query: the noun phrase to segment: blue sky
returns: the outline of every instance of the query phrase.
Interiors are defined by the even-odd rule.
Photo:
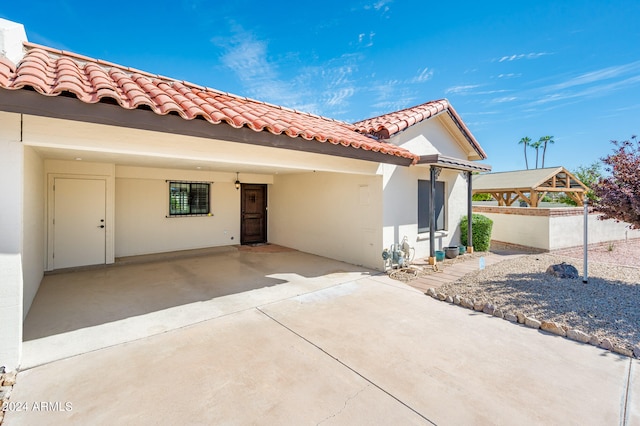
[[[301,2],[235,0],[226,2],[193,0],[112,2],[48,1],[2,2],[0,17],[24,24],[30,41],[245,96],[351,122],[442,98],[448,98],[486,151],[495,172],[525,168],[522,146],[516,143],[523,137],[554,136],[555,142],[547,151],[545,166],[563,165],[571,170],[589,164],[612,152],[611,139],[625,139],[640,132],[640,0],[487,1],[431,2],[416,0],[385,0]],[[535,167],[535,152],[529,151],[529,167]]]

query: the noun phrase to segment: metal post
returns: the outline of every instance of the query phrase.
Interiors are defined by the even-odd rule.
[[[584,273],[583,279],[583,283],[588,283],[588,200],[585,196],[584,201],[584,245],[583,249],[584,255],[583,269]]]
[[[472,201],[472,172],[468,170],[467,175],[467,183],[468,189],[467,193],[468,211],[468,223],[467,252],[472,253],[473,251],[473,243],[472,216],[473,212]]]
[[[435,220],[435,194],[436,188],[435,182],[437,178],[436,173],[436,167],[432,166],[430,168],[430,183],[429,206],[429,242],[430,240],[429,263],[431,264],[435,264],[435,229],[436,225]]]

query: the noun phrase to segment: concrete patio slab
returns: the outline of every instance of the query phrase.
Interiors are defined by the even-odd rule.
[[[363,279],[358,281],[319,291],[260,308],[267,314],[285,326],[329,353],[437,424],[619,424],[623,415],[631,359],[513,324],[487,315],[477,313],[377,283],[375,279]]]
[[[301,261],[313,259],[296,269],[287,253],[276,270],[256,268],[255,273],[281,280],[275,285],[188,303],[163,310],[166,324],[180,317],[183,325],[156,332],[143,331],[143,318],[138,323],[140,338],[42,365],[20,372],[10,401],[26,403],[27,410],[6,412],[6,425],[37,424],[194,424],[320,424],[529,424],[638,425],[640,401],[640,366],[639,361],[435,300],[418,290],[383,275],[373,275],[354,266],[352,271],[328,259],[300,256]],[[100,327],[145,316],[141,314],[95,326]],[[71,339],[81,338],[77,329],[62,334]],[[186,324],[191,316],[201,315],[197,324]],[[120,332],[127,334],[130,324],[121,323]]]
[[[355,373],[256,310],[250,310],[142,340],[60,361],[21,373],[10,400],[29,402],[26,410],[7,413],[6,425],[61,424],[93,425],[130,424],[338,424],[424,424],[424,419]],[[42,402],[60,402],[58,410],[34,410],[33,405]]]
[[[25,369],[79,354],[139,339],[268,303],[378,273],[368,269],[298,251],[267,253],[230,250],[188,257],[163,258],[149,262],[128,260],[125,265],[46,275],[24,324],[23,360],[20,368]]]

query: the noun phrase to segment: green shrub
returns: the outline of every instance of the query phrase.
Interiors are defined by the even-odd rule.
[[[479,214],[472,214],[472,240],[474,251],[488,251],[490,247],[490,243],[493,221],[487,217]],[[462,244],[466,245],[468,240],[468,222],[467,224],[468,217],[465,215],[462,219],[460,225],[461,233],[460,233]]]
[[[493,197],[488,193],[477,193],[472,195],[472,200],[475,201],[489,201],[493,200]]]

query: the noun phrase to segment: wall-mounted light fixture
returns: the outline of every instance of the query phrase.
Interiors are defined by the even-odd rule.
[[[240,181],[239,180],[239,172],[236,172],[237,177],[235,182],[235,186],[236,190],[240,190],[239,189],[241,185]]]

